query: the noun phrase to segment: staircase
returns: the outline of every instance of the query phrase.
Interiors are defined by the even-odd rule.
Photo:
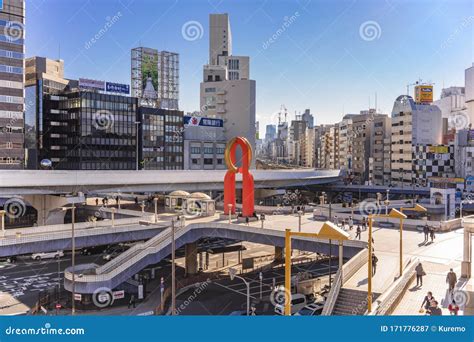
[[[367,291],[362,291],[344,288],[341,288],[336,301],[332,315],[364,315],[367,309]],[[381,295],[378,293],[373,293],[373,302]]]

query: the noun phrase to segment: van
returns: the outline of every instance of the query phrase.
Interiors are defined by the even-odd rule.
[[[291,315],[293,315],[299,311],[307,305],[307,303],[306,296],[303,294],[297,293],[291,295]],[[283,315],[285,314],[284,309],[284,305],[278,304],[276,305],[275,306],[275,312],[279,315]]]

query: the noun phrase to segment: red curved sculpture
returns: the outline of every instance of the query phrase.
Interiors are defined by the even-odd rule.
[[[251,217],[254,213],[254,180],[252,175],[249,170],[252,158],[252,148],[248,140],[243,137],[236,137],[228,141],[225,152],[225,161],[228,168],[224,181],[224,209],[225,213],[229,213],[229,206],[231,205],[230,212],[235,215],[236,203],[236,198],[235,194],[236,188],[236,173],[242,173],[242,215],[245,217]],[[241,167],[236,167],[236,152],[237,146],[240,146],[242,153]]]

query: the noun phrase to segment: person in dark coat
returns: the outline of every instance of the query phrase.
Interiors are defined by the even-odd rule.
[[[356,230],[356,234],[355,238],[357,239],[357,237],[360,241],[361,237],[361,226],[359,225],[358,224]]]
[[[376,254],[372,254],[372,276],[374,276],[376,272],[376,270],[378,259],[375,255]]]
[[[431,301],[434,301],[434,299],[433,295],[431,291],[429,291],[426,296],[425,296],[423,301],[421,305],[422,309],[424,307],[425,310],[428,310],[431,304]]]
[[[429,238],[430,228],[429,229],[428,224],[424,224],[426,225],[423,228],[424,238],[424,242],[427,242]]]
[[[415,267],[417,286],[416,284],[417,288],[419,285],[420,287],[423,286],[423,276],[426,274],[424,270],[421,262],[419,262],[417,266]]]
[[[431,241],[433,244],[435,237],[435,232],[434,228],[430,228],[430,235]]]

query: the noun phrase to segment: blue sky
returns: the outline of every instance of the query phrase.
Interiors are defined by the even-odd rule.
[[[257,81],[257,119],[261,121],[261,127],[274,120],[281,104],[285,104],[291,116],[310,107],[318,123],[335,123],[342,117],[342,113],[356,113],[373,105],[377,92],[377,107],[387,113],[391,111],[394,99],[406,91],[406,85],[420,79],[435,83],[435,98],[439,98],[442,86],[464,85],[464,70],[474,62],[474,2],[470,0],[420,0],[416,1],[376,0],[370,1],[336,0],[135,0],[26,0],[26,56],[43,56],[56,59],[60,55],[65,62],[66,78],[86,77],[119,82],[130,83],[130,48],[144,46],[180,53],[180,110],[189,111],[199,110],[199,86],[202,76],[202,65],[208,62],[208,13],[230,13],[233,38],[233,54],[251,56],[251,77]],[[203,28],[202,37],[191,41],[183,37],[182,28],[188,21],[197,21]],[[86,49],[86,43],[104,27],[113,16],[119,17],[98,41]],[[284,26],[285,20],[289,23],[283,33],[276,31]],[[264,46],[272,36],[277,38],[268,46]]]

